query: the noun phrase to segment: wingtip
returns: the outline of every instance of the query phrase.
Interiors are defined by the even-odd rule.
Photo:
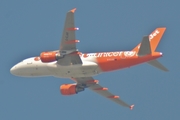
[[[134,108],[134,104],[130,106],[130,110],[132,110]]]
[[[73,8],[73,9],[69,11],[73,13],[76,11],[76,8]]]

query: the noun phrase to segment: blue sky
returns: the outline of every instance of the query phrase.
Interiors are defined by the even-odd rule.
[[[1,55],[0,90],[0,119],[3,120],[41,120],[39,119],[47,120],[51,119],[56,120],[62,119],[69,120],[73,119],[84,120],[100,119],[107,120],[111,119],[136,120],[150,120],[155,119],[162,120],[179,119],[180,97],[180,84],[179,63],[180,59],[178,51],[180,43],[179,38],[180,23],[179,6],[180,2],[177,0],[167,0],[161,1],[153,0],[149,1],[145,0],[141,0],[130,2],[126,0],[115,0],[111,1],[107,0],[90,0],[70,0],[66,1],[52,0],[32,0],[28,1],[22,0],[0,0],[0,51]],[[73,83],[68,79],[49,77],[27,78],[17,77],[10,74],[9,69],[18,62],[29,57],[38,56],[41,52],[49,50],[55,50],[59,48],[60,41],[64,24],[66,12],[75,7],[77,8],[75,15],[75,25],[81,29],[76,32],[76,38],[82,41],[77,45],[80,52],[85,52],[130,50],[136,46],[141,40],[144,35],[149,35],[156,27],[167,27],[165,33],[156,51],[161,51],[165,55],[158,60],[167,67],[171,71],[167,72],[163,72],[146,64],[144,64],[127,69],[101,74],[93,78],[100,80],[101,85],[108,87],[111,92],[120,96],[125,101],[130,104],[136,104],[132,111],[126,108],[120,106],[98,95],[87,89],[77,95],[66,97],[62,96],[59,91],[59,85],[66,83]]]

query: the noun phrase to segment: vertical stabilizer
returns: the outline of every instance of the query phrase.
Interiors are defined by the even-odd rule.
[[[163,28],[158,28],[153,31],[149,36],[149,39],[151,48],[151,52],[153,52],[157,49],[156,48],[158,45],[166,29],[165,27],[161,27]],[[139,51],[139,50],[141,43],[137,45],[132,51],[140,52]]]

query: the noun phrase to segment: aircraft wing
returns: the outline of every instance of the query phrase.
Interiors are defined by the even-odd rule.
[[[74,13],[76,9],[76,8],[73,9],[67,12],[66,17],[64,28],[61,41],[59,50],[60,52],[60,54],[65,54],[65,56],[61,59],[58,60],[58,64],[63,65],[81,64],[82,64],[81,58],[80,57],[76,48],[76,43],[80,41],[76,40],[75,34],[75,31],[79,29],[75,28],[74,21]]]
[[[76,8],[73,9],[67,12],[66,17],[64,28],[61,41],[60,46],[60,51],[65,50],[72,50],[76,51],[76,43],[80,41],[76,40],[75,33],[75,32],[77,29],[75,28],[74,21],[74,13],[76,9]]]
[[[91,77],[82,77],[80,78],[73,78],[74,81],[78,83],[76,84],[86,84],[87,87],[91,90],[101,95],[102,96],[107,98],[125,107],[127,107],[131,109],[132,110],[134,106],[135,105],[129,105],[120,99],[119,96],[117,96],[108,91],[108,89],[104,87],[103,87],[97,83],[97,80],[95,80]]]

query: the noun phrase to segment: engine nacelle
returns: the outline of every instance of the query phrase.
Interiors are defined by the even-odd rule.
[[[62,95],[71,95],[76,94],[82,91],[84,91],[85,87],[86,86],[81,85],[71,84],[64,84],[60,86],[60,91]]]
[[[76,87],[78,86],[74,84],[64,84],[60,86],[60,91],[62,95],[70,95],[77,94]]]
[[[40,58],[42,62],[51,62],[56,61],[60,58],[60,54],[57,52],[43,52],[40,54]]]

